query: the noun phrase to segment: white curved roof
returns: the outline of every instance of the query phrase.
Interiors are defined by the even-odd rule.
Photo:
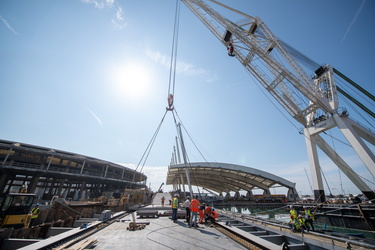
[[[269,192],[269,188],[276,185],[283,186],[290,189],[295,189],[295,184],[283,178],[267,172],[253,168],[239,165],[225,163],[209,162],[196,162],[187,164],[190,175],[190,181],[191,185],[203,187],[219,193],[224,192],[230,192],[232,191],[236,192],[242,190],[250,191],[254,188],[260,188]],[[179,184],[187,184],[186,171],[186,164],[176,164],[169,167],[166,184],[168,185]]]

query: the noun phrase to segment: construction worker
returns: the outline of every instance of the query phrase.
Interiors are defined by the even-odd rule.
[[[190,198],[188,195],[187,198],[183,205],[184,205],[186,212],[186,221],[188,224],[189,226],[190,222],[191,213],[190,208],[190,202],[191,204]]]
[[[163,195],[161,199],[162,206],[164,206],[165,198]]]
[[[198,227],[197,222],[198,213],[200,205],[200,203],[198,199],[198,195],[196,195],[195,199],[192,200],[190,204],[191,216],[190,224],[189,227],[194,226],[196,228]]]
[[[300,232],[301,231],[306,230],[305,218],[301,215],[299,215],[296,222],[296,231]]]
[[[307,206],[304,206],[305,216],[305,223],[307,231],[309,231],[311,226],[312,231],[316,231],[314,229],[313,223],[314,219],[314,215],[311,211]]]
[[[177,221],[177,217],[178,203],[178,196],[177,193],[173,199],[172,204],[172,218],[173,222],[176,222]]]
[[[219,219],[218,218],[219,214],[216,212],[214,208],[212,208],[212,215],[215,221]]]
[[[205,214],[204,213],[206,205],[204,202],[200,207],[199,210],[199,223],[202,224],[203,224],[203,222]]]
[[[212,208],[208,205],[207,205],[204,212],[205,214],[205,224],[206,222],[206,225],[209,220],[212,224],[215,221],[212,214]]]
[[[32,215],[30,223],[30,226],[35,226],[35,222],[38,217],[39,209],[39,203],[36,203],[34,208],[31,211]]]
[[[297,212],[291,204],[290,209],[290,221],[289,223],[291,230],[295,231],[297,228],[296,229],[297,219],[298,215]]]
[[[227,48],[228,54],[228,55],[233,57],[234,55],[235,57],[234,50],[233,42],[230,42]]]

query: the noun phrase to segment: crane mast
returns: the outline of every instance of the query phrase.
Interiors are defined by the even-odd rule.
[[[242,12],[229,7],[214,0],[209,0],[240,15],[242,19],[236,22],[231,21],[220,14],[202,0],[181,0],[206,26],[224,46],[235,46],[232,54],[228,54],[235,57],[246,69],[278,102],[296,121],[303,125],[310,165],[313,177],[314,194],[317,201],[325,201],[324,190],[317,150],[317,145],[328,156],[369,199],[375,199],[375,194],[371,189],[329,145],[318,134],[337,126],[342,132],[373,176],[375,176],[375,159],[374,155],[362,139],[366,140],[375,146],[375,134],[369,130],[354,122],[349,118],[345,109],[340,109],[338,100],[333,68],[329,65],[325,65],[316,70],[314,76],[309,76],[301,66],[259,17],[253,17]]]

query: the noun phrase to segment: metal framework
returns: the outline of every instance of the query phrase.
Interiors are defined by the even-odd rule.
[[[218,39],[225,46],[234,45],[234,56],[297,122],[303,125],[310,165],[313,176],[314,195],[317,201],[325,201],[324,189],[318,155],[317,146],[329,157],[369,199],[375,199],[375,194],[371,189],[353,170],[334,149],[329,146],[319,134],[334,127],[338,127],[361,159],[372,175],[375,176],[375,157],[363,139],[375,146],[375,134],[352,120],[348,116],[344,109],[340,111],[335,81],[332,67],[325,65],[316,70],[314,77],[310,77],[278,39],[258,17],[253,17],[213,0],[211,1],[242,16],[242,20],[234,22],[227,19],[201,0],[181,0],[207,27]]]
[[[193,185],[201,187],[220,193],[224,193],[246,191],[250,193],[256,188],[262,189],[264,194],[270,195],[270,188],[275,187],[284,187],[288,189],[287,199],[293,200],[293,194],[298,195],[294,183],[280,177],[264,171],[248,167],[232,164],[212,162],[195,162],[188,164],[183,163],[171,165],[169,166],[166,184],[168,185],[175,184],[185,185],[189,182]],[[188,168],[189,172],[189,175],[185,173]]]
[[[120,190],[136,188],[147,188],[146,183],[148,177],[144,174],[118,164],[113,163],[95,158],[59,150],[16,142],[0,140],[0,193],[14,192],[18,192],[25,186],[29,193],[35,193],[42,198],[50,199],[54,195],[61,195],[72,198],[76,195],[79,200],[85,193],[89,193],[92,198],[100,196],[104,192],[117,192],[114,190]]]

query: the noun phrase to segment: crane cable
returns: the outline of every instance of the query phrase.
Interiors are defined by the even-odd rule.
[[[158,134],[160,130],[162,124],[167,113],[167,110],[166,110],[157,128],[148,145],[136,167],[134,170],[133,175],[132,182],[127,183],[129,184],[128,187],[135,182],[135,177],[140,166],[140,168],[139,172],[142,172],[143,168],[144,167],[148,157],[155,142]],[[134,193],[133,192],[133,190],[132,190],[130,194]]]
[[[149,155],[153,145],[160,130],[162,124],[167,113],[167,111],[166,110],[157,128],[144,153],[141,158],[137,166],[137,169],[141,164],[142,162],[142,168],[141,166],[140,172],[142,171],[145,164]]]
[[[178,126],[177,122],[176,117],[177,116],[185,131],[188,132],[182,123],[180,118],[175,110],[173,105],[174,103],[174,98],[175,84],[177,68],[177,60],[178,38],[179,32],[180,10],[180,1],[176,1],[175,15],[172,47],[171,55],[170,72],[169,76],[168,97],[168,104],[167,111],[172,111],[173,116],[177,132],[179,138]],[[184,153],[186,158],[186,164],[189,165],[189,169],[191,166],[185,147]],[[193,143],[196,148],[198,147],[196,145],[189,134],[187,133],[190,139]],[[196,179],[196,178],[193,172],[193,178]],[[183,143],[181,139],[180,137],[180,143]],[[198,148],[198,152],[203,156],[199,150]],[[206,162],[208,161],[203,157]],[[198,191],[200,194],[199,188]]]
[[[174,22],[174,26],[172,44],[171,58],[170,65],[169,81],[168,92],[168,105],[167,110],[173,110],[174,93],[175,87],[175,83],[177,67],[177,57],[178,39],[179,29],[180,9],[180,1],[176,1],[175,17]]]
[[[209,163],[206,158],[198,147],[197,145],[188,131],[183,123],[176,110],[175,108],[173,111],[173,115],[176,127],[177,133],[180,143],[184,143],[183,142],[182,138],[180,138],[180,134],[178,130],[178,126],[176,118],[177,116],[179,123],[184,130],[190,140],[194,146],[197,151],[203,159],[206,164],[211,167],[210,161]],[[193,168],[192,166],[185,146],[183,148],[181,145],[181,150],[184,150],[183,154],[185,154],[186,158],[186,163],[185,161],[186,166],[189,170]],[[190,174],[191,179],[193,179],[195,183],[198,183],[198,179],[197,176],[194,171],[191,171]],[[200,198],[202,198],[200,190],[198,185],[196,185]]]
[[[168,111],[173,110],[173,101],[175,84],[176,66],[177,51],[178,37],[179,20],[180,10],[180,1],[176,1],[176,10],[175,15],[174,26],[172,46],[170,70],[169,78],[168,95],[168,106],[154,134],[134,171],[133,178],[133,182],[134,182],[137,171],[141,164],[142,164],[140,171],[142,171],[145,164],[150,153],[159,131],[166,115]]]

